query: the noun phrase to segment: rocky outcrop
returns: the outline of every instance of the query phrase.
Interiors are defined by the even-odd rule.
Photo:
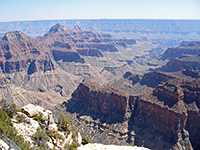
[[[0,42],[0,56],[1,54],[0,61],[0,68],[3,73],[7,73],[18,72],[24,70],[28,71],[28,74],[32,74],[38,70],[43,70],[45,71],[54,69],[52,61],[50,57],[50,52],[45,52],[48,48],[46,44],[41,42],[37,39],[33,39],[29,37],[23,33],[19,31],[13,31],[15,32],[10,32],[6,33]]]
[[[183,55],[187,55],[187,54],[191,55],[195,55],[199,54],[200,50],[200,46],[199,42],[195,41],[191,41],[193,42],[183,42],[180,44],[181,45],[175,48],[169,48],[162,54],[161,59],[163,60],[167,59],[171,59],[179,57]]]
[[[53,56],[56,61],[62,60],[64,62],[78,62],[83,63],[85,62],[83,58],[81,58],[79,54],[77,52],[69,51],[54,50],[52,50],[52,52]]]
[[[44,56],[46,55],[44,54],[45,48],[45,44],[36,39],[33,39],[29,37],[23,33],[19,31],[13,31],[15,32],[10,32],[6,33],[0,42],[1,56],[0,60],[2,61],[9,60],[20,60],[31,56],[35,56],[38,57],[39,55]]]
[[[195,70],[195,71],[199,70],[200,67],[199,56],[194,56],[196,57],[187,57],[187,59],[171,59],[165,66],[155,69],[158,71],[172,72],[176,72],[184,69],[188,69]]]
[[[197,78],[199,75],[199,73],[190,69],[185,69],[187,70],[182,70],[183,74],[187,76],[189,76],[193,78]]]
[[[170,106],[168,107],[172,107],[178,102],[180,95],[180,94],[178,90],[178,87],[176,86],[177,85],[169,82],[165,83],[164,83],[156,87],[156,89],[155,89],[153,94],[154,94],[155,97],[156,95],[159,100],[164,102],[164,104]]]
[[[88,115],[95,119],[100,119],[101,122],[111,126],[116,123],[128,122],[128,129],[126,139],[128,143],[134,144],[139,146],[143,145],[152,149],[194,149],[198,149],[199,143],[195,137],[198,137],[199,132],[198,131],[200,127],[198,124],[199,116],[198,118],[199,110],[199,84],[191,81],[182,81],[159,73],[155,73],[163,79],[163,82],[156,87],[152,92],[147,92],[142,95],[130,95],[113,87],[103,87],[97,84],[87,80],[80,84],[72,95],[72,100],[77,106],[82,105],[85,112],[73,110],[73,108],[67,109],[70,112],[78,112],[80,116]],[[156,141],[163,144],[155,144],[155,142],[152,138],[152,134],[155,134],[158,138],[154,137]],[[107,132],[107,127],[99,127],[102,128],[102,132]],[[91,121],[88,121],[88,124],[97,124]],[[69,102],[65,107],[72,107]],[[130,72],[123,76],[129,77]],[[197,121],[191,121],[194,119]],[[145,129],[145,135],[143,132]],[[136,134],[131,134],[133,132]]]
[[[110,145],[106,145],[94,143],[95,144],[89,144],[82,146],[78,147],[78,149],[76,150],[94,150],[92,149],[99,150],[105,150],[103,149],[110,150],[114,150],[112,149],[117,150],[149,150],[148,148],[133,146],[122,146]]]
[[[79,85],[72,95],[72,99],[75,100],[81,101],[88,109],[89,110],[95,113],[95,116],[98,116],[103,115],[108,117],[111,122],[113,120],[124,121],[127,107],[128,103],[129,97],[127,97],[125,92],[121,93],[121,92],[114,88],[102,88],[89,81],[85,79],[84,82]]]
[[[144,74],[144,75],[140,83],[143,85],[145,84],[146,85],[150,87],[155,87],[162,82],[165,82],[171,79],[173,79],[173,77],[166,75],[162,73],[156,72],[151,72]]]
[[[42,115],[42,117],[45,121],[46,126],[47,125],[55,124],[53,117],[53,115],[51,111],[47,110],[40,106],[36,106],[32,104],[29,104],[23,107],[22,108],[22,112],[28,116],[29,117],[33,117],[35,115]],[[54,129],[52,130],[56,130],[58,129]],[[46,127],[49,128],[48,126]]]
[[[65,43],[56,41],[50,46],[63,48],[70,49],[71,49],[71,47],[69,43]]]
[[[74,138],[71,132],[58,131],[58,127],[54,120],[53,115],[51,111],[43,108],[44,107],[33,105],[34,104],[29,104],[23,107],[22,108],[22,112],[17,112],[17,114],[13,117],[12,122],[13,126],[17,131],[17,133],[23,137],[25,141],[31,142],[30,143],[32,148],[36,148],[38,145],[37,137],[35,141],[35,136],[41,136],[39,132],[44,132],[43,135],[45,139],[46,136],[46,141],[42,141],[44,145],[48,148],[53,149],[63,149],[66,145],[71,145],[73,142]],[[78,133],[75,140],[76,140],[77,144],[81,145],[82,141],[82,137],[81,137],[80,133]],[[38,137],[39,139],[43,137]]]
[[[194,111],[190,110],[189,112],[188,110],[188,118],[186,126],[186,128],[188,131],[190,135],[190,138],[189,136],[192,145],[194,149],[198,150],[200,147],[200,141],[199,143],[200,135],[200,128],[199,123],[200,119],[199,110],[198,111]]]
[[[0,139],[0,149],[5,150],[9,150],[10,147],[9,146],[7,143]]]
[[[130,72],[126,72],[123,76],[124,78],[132,81],[132,85],[133,85],[139,82],[140,80],[140,79],[139,75],[135,75]]]
[[[177,140],[178,129],[179,121],[178,123],[179,114],[177,114],[170,110],[166,108],[162,108],[163,106],[158,105],[149,101],[147,101],[143,100],[136,96],[131,96],[131,97],[127,95],[123,92],[111,87],[107,88],[100,88],[93,83],[89,83],[85,81],[85,82],[81,83],[75,92],[73,93],[72,98],[73,100],[77,100],[82,102],[90,112],[91,111],[94,113],[99,113],[98,116],[103,115],[101,116],[106,116],[111,120],[120,121],[122,122],[131,118],[134,120],[133,122],[141,123],[146,126],[148,126],[166,134],[167,134],[168,137],[172,137],[176,139],[173,140]],[[162,118],[170,118],[170,116],[174,119],[166,120],[161,119]],[[163,120],[159,125],[157,121],[154,120],[161,120],[159,119]],[[175,126],[177,127],[168,127],[169,123]],[[152,118],[150,119],[146,119],[150,117]],[[143,118],[144,120],[141,119]]]
[[[34,142],[31,137],[36,133],[37,129],[38,128],[40,127],[39,123],[35,120],[34,119],[29,117],[25,114],[20,112],[17,112],[16,117],[16,118],[21,116],[25,117],[24,118],[23,122],[18,122],[15,120],[13,120],[13,126],[17,131],[18,134],[23,136],[23,137],[25,140],[26,141],[30,142],[30,145],[31,143],[33,147]]]

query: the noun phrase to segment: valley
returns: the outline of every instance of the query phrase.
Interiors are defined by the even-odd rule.
[[[200,64],[199,60],[200,44],[199,31],[200,25],[198,20],[192,20],[189,25],[184,20],[67,20],[69,21],[60,20],[58,21],[44,21],[10,22],[10,25],[6,28],[7,23],[0,23],[1,34],[0,49],[0,99],[6,99],[8,103],[14,103],[20,108],[29,104],[39,105],[54,112],[55,121],[62,112],[72,120],[73,129],[83,135],[89,136],[95,143],[123,145],[134,145],[148,148],[154,150],[166,150],[170,149],[177,150],[198,150],[200,147],[199,139],[200,131],[199,121],[200,101],[200,76],[199,72]]]

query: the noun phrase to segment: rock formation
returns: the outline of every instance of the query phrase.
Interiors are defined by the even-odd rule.
[[[9,150],[9,145],[7,143],[0,139],[0,149],[5,150]]]
[[[95,144],[89,144],[82,146],[78,147],[78,149],[76,150],[94,150],[92,149],[99,150],[105,150],[103,149],[110,150],[114,150],[112,149],[117,150],[149,150],[148,148],[144,148],[135,146],[122,146],[110,145],[106,145],[94,143]]]
[[[42,136],[48,136],[47,140],[42,144],[47,146],[47,148],[54,149],[63,149],[66,144],[72,144],[74,137],[72,136],[72,132],[69,133],[61,131],[58,130],[58,126],[55,122],[51,111],[43,108],[44,107],[33,105],[34,104],[29,104],[23,107],[22,108],[22,112],[17,112],[17,114],[13,117],[12,122],[13,126],[17,131],[18,134],[23,136],[23,138],[31,144],[31,147],[39,146],[38,141],[36,142],[34,137],[39,130],[44,131],[44,135]],[[82,139],[80,133],[78,133],[77,139],[76,139],[79,145],[81,145]],[[40,119],[37,117],[41,116],[41,118]],[[36,135],[39,136],[41,135]],[[37,137],[40,138],[42,137]]]
[[[45,44],[36,39],[32,39],[23,33],[19,31],[14,31],[16,32],[10,32],[6,33],[0,42],[0,68],[3,73],[19,72],[22,70],[29,68],[34,71],[31,72],[32,73],[38,69],[39,70],[45,70],[45,71],[54,69],[54,66],[50,57],[50,52],[46,52],[47,49]]]
[[[144,42],[140,41],[138,44],[135,39],[129,38],[115,38],[109,34],[93,32],[84,30],[78,26],[75,26],[74,29],[64,26],[60,24],[56,24],[50,28],[50,29],[46,34],[35,39],[32,38],[19,31],[9,32],[3,36],[0,42],[0,73],[1,81],[0,92],[1,98],[4,98],[11,102],[15,102],[18,106],[22,106],[31,103],[50,106],[52,104],[62,97],[69,97],[83,78],[90,78],[96,82],[100,83],[104,83],[116,77],[118,77],[124,74],[124,72],[132,70],[134,68],[140,68],[145,65],[144,69],[148,66],[147,61],[143,61],[148,57],[148,60],[152,58],[149,54],[151,50],[157,48],[157,45],[154,45],[148,41]],[[138,76],[132,80],[139,80]],[[141,55],[137,57],[136,55]]]
[[[82,128],[80,124],[84,124],[89,129],[81,130],[77,130],[83,133],[87,133],[94,137],[94,141],[100,141],[95,135],[102,138],[106,141],[109,139],[116,142],[115,144],[124,142],[140,146],[144,146],[153,149],[198,149],[200,144],[197,139],[198,138],[200,126],[198,124],[199,117],[198,117],[200,105],[199,96],[199,83],[198,72],[186,70],[175,73],[167,74],[166,73],[152,72],[140,77],[141,79],[137,80],[138,84],[145,81],[150,88],[145,92],[138,94],[129,94],[118,88],[107,85],[101,86],[87,79],[82,82],[74,92],[70,101],[64,103],[67,112],[74,113],[78,113],[78,116],[74,117],[76,126]],[[129,72],[124,75],[125,80],[130,80],[130,77],[134,75]],[[118,127],[128,130],[123,133],[117,130]],[[90,116],[91,118],[86,119],[86,116]],[[109,142],[101,142],[109,144]],[[80,109],[75,110],[76,107]],[[155,84],[152,80],[156,82]]]
[[[114,77],[116,72],[125,68],[124,63],[114,62],[110,65],[110,60],[104,58],[109,64],[110,68],[115,68],[113,72],[106,70],[104,65],[92,65],[91,62],[86,62],[82,56],[92,57],[99,62],[98,57],[103,57],[102,51],[118,51],[113,42],[109,42],[105,43],[101,40],[113,38],[109,35],[99,34],[81,30],[80,27],[75,27],[73,31],[68,27],[57,24],[50,29],[49,32],[42,37],[35,39],[33,39],[19,31],[9,32],[5,34],[0,42],[0,61],[1,83],[0,94],[1,92],[1,98],[4,98],[11,102],[15,102],[19,107],[29,103],[36,103],[44,106],[44,103],[49,104],[62,96],[69,96],[77,86],[81,80],[82,77],[89,77],[95,80],[95,81],[104,82]],[[89,45],[84,48],[79,48],[77,46],[83,44]],[[41,101],[41,97],[48,97]],[[95,43],[101,38],[100,43]],[[35,94],[29,94],[30,92]]]
[[[194,41],[190,42],[183,42],[180,44],[181,45],[175,48],[168,48],[161,57],[162,60],[169,59],[177,58],[183,55],[195,55],[199,54],[200,48],[200,43],[197,41]]]
[[[97,144],[99,143],[92,144],[88,144],[89,141],[84,141],[87,143],[83,143],[83,139],[86,140],[85,138],[81,136],[80,132],[77,133],[69,131],[60,130],[59,118],[58,121],[58,125],[54,120],[53,115],[51,111],[43,108],[43,107],[31,104],[29,104],[23,107],[22,107],[21,111],[16,113],[13,117],[12,120],[12,124],[13,126],[16,130],[18,135],[21,135],[24,139],[26,141],[30,143],[30,147],[34,149],[38,149],[42,148],[49,149],[66,149],[77,148],[81,150],[84,149],[91,149],[95,148],[100,149],[104,148],[109,149],[113,148],[118,149],[137,149],[148,150],[147,148],[134,146],[125,146],[107,145]],[[0,136],[0,148],[5,149],[7,149],[14,148],[15,144],[11,145],[7,143],[6,139]],[[83,146],[82,144],[87,144]]]
[[[176,72],[184,69],[199,70],[200,66],[200,59],[199,57],[200,45],[198,41],[185,42],[185,41],[178,46],[174,48],[169,48],[161,55],[160,60],[165,62],[164,65],[159,67],[155,69],[149,69],[152,70],[168,72]]]

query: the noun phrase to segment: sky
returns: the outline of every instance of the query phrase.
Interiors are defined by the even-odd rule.
[[[200,0],[0,0],[0,22],[11,21],[37,20],[45,20],[68,19],[200,19]]]

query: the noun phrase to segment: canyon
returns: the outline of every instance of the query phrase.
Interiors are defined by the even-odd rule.
[[[191,73],[191,70],[187,70],[183,72],[178,72],[169,76],[161,72],[158,79],[157,72],[153,72],[150,78],[156,78],[159,82],[155,88],[150,87],[146,92],[138,94],[129,94],[119,88],[108,85],[103,86],[93,82],[88,79],[84,79],[84,80],[73,93],[71,100],[63,103],[59,110],[65,111],[68,116],[73,118],[75,126],[81,133],[91,135],[95,141],[96,140],[105,144],[109,144],[113,142],[118,143],[127,143],[135,145],[147,147],[151,149],[198,149],[199,145],[198,138],[200,125],[198,125],[199,115],[199,75],[191,80],[190,76],[183,74],[186,72]],[[184,76],[184,80],[176,75],[178,74]],[[82,129],[84,124],[88,129]],[[144,84],[141,79],[139,84]],[[146,78],[145,74],[142,78]],[[105,139],[102,141],[99,139]],[[194,119],[197,121],[192,121]]]
[[[65,97],[70,97],[71,94],[76,88],[83,78],[90,78],[99,83],[104,83],[114,78],[122,75],[126,71],[136,68],[140,69],[143,66],[147,66],[149,65],[139,63],[146,58],[141,58],[140,62],[134,62],[134,58],[140,53],[140,55],[148,55],[152,49],[158,46],[157,44],[153,44],[148,41],[138,42],[134,39],[126,38],[115,38],[109,34],[97,33],[82,30],[79,26],[75,26],[73,30],[60,24],[56,24],[50,28],[48,32],[37,38],[32,38],[20,31],[7,32],[2,38],[0,42],[0,73],[1,78],[0,97],[15,103],[20,107],[29,103],[38,104],[49,108],[54,106],[58,103],[61,103]],[[145,46],[142,46],[144,42]]]
[[[200,148],[199,135],[200,128],[199,123],[200,119],[199,114],[200,105],[199,88],[200,90],[199,58],[200,42],[191,40],[189,33],[198,34],[193,30],[180,30],[177,24],[177,33],[174,31],[166,32],[162,26],[158,26],[160,31],[155,32],[153,27],[151,28],[146,24],[146,28],[151,29],[148,31],[140,29],[136,24],[134,29],[128,29],[138,35],[144,32],[147,37],[140,37],[134,38],[130,36],[124,37],[122,35],[128,35],[129,31],[126,31],[124,25],[120,36],[117,31],[112,31],[112,25],[107,23],[107,30],[98,25],[98,30],[93,29],[89,30],[90,26],[83,26],[76,25],[72,28],[58,23],[49,28],[45,28],[40,31],[35,29],[30,35],[41,33],[44,34],[35,38],[31,37],[20,31],[11,31],[6,33],[1,37],[0,46],[0,98],[5,99],[10,103],[14,103],[19,107],[29,104],[39,105],[52,110],[57,119],[60,113],[65,113],[67,117],[71,119],[75,131],[79,132],[83,135],[90,136],[94,142],[106,144],[127,145],[127,144],[150,148],[155,150],[166,149],[181,150],[179,149],[196,150]],[[183,41],[183,39],[170,39],[170,34],[178,34],[186,39],[190,39],[190,41]],[[155,39],[154,36],[161,33],[164,35],[163,39]],[[177,23],[171,22],[172,25]]]
[[[179,46],[166,51],[161,55],[160,59],[166,57],[170,61],[165,65],[155,69],[151,69],[147,72],[141,75],[136,72],[126,72],[121,78],[113,80],[105,84],[99,84],[94,82],[90,79],[85,78],[79,85],[77,89],[72,93],[72,98],[56,108],[65,112],[67,116],[71,117],[77,130],[83,134],[90,135],[94,140],[105,144],[109,144],[113,143],[118,144],[130,144],[147,147],[151,149],[172,149],[176,150],[181,149],[199,149],[199,132],[200,126],[198,125],[199,115],[199,73],[198,69],[199,63],[197,60],[193,67],[191,64],[185,66],[185,62],[182,59],[188,60],[188,62],[192,62],[191,58],[197,57],[199,46],[198,42],[184,42]],[[175,63],[169,67],[169,63],[173,61],[174,59],[179,60],[182,67],[178,69],[176,61]],[[180,48],[185,49],[185,52],[180,54]],[[191,50],[196,49],[194,53]],[[177,54],[177,57],[171,57]],[[173,54],[169,52],[173,50]],[[186,55],[189,51],[190,55]]]

